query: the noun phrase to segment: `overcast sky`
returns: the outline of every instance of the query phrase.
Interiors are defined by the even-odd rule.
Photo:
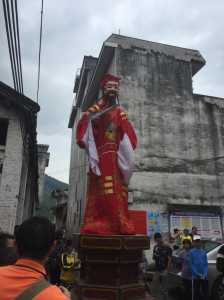
[[[103,41],[112,33],[118,33],[119,29],[121,34],[153,41],[199,50],[207,61],[206,65],[194,78],[194,92],[216,96],[224,97],[224,40],[223,36],[224,22],[224,0],[206,0],[126,0],[84,0],[80,1],[68,0],[45,0],[44,4],[40,91],[40,101],[41,111],[38,117],[38,143],[50,144],[50,163],[46,171],[49,175],[68,182],[71,136],[71,130],[67,127],[73,99],[73,86],[77,69],[81,66],[84,55],[98,56]],[[20,31],[24,85],[24,93],[34,101],[36,97],[37,81],[37,69],[40,17],[41,0],[18,0]],[[0,7],[0,80],[12,86],[12,78],[6,37],[1,5]]]

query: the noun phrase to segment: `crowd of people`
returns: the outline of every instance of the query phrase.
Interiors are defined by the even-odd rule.
[[[184,240],[188,240],[192,243],[194,236],[199,235],[197,227],[193,226],[191,232],[187,229],[186,228],[182,231],[177,228],[174,229],[174,231],[173,236],[172,234],[170,238],[170,242],[173,246],[174,250],[176,250],[183,246],[183,242]]]
[[[23,222],[19,227],[16,227],[14,235],[2,232],[0,232],[0,290],[1,300],[25,300],[27,295],[33,295],[32,299],[39,300],[47,299],[62,300],[71,299],[71,295],[69,291],[74,285],[79,276],[80,264],[77,253],[74,246],[74,242],[70,239],[65,239],[62,231],[55,232],[55,227],[48,219],[41,217],[33,217]],[[206,252],[201,248],[201,238],[195,226],[190,233],[186,228],[182,232],[175,228],[169,244],[164,243],[161,233],[155,233],[154,237],[155,243],[153,250],[153,259],[155,263],[155,271],[152,286],[152,293],[157,297],[156,293],[162,294],[163,300],[168,300],[168,274],[174,266],[173,258],[176,257],[176,262],[180,268],[184,291],[182,300],[204,300],[208,299],[208,265]]]
[[[155,272],[152,285],[155,295],[157,290],[162,294],[163,300],[168,300],[168,274],[176,263],[180,269],[184,291],[182,294],[182,299],[187,300],[207,300],[209,295],[208,282],[208,264],[206,252],[202,248],[201,237],[198,233],[196,227],[193,227],[191,233],[185,228],[182,233],[179,229],[174,229],[174,233],[171,239],[171,244],[164,243],[161,233],[155,233],[154,237],[155,243],[153,251],[153,259],[155,263]],[[173,260],[175,255],[175,263]]]
[[[2,232],[0,234],[0,300],[24,300],[28,299],[41,300],[49,299],[60,300],[65,300],[72,299],[69,291],[76,281],[79,274],[80,263],[78,256],[71,239],[65,239],[62,232],[55,232],[55,226],[47,219],[43,217],[32,217],[22,223],[19,227],[15,228],[14,235]]]

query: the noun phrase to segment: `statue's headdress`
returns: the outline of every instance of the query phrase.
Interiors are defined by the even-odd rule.
[[[118,83],[119,85],[120,80],[122,79],[118,77],[110,74],[107,74],[105,75],[104,76],[100,82],[100,86],[102,90],[103,89],[106,83],[110,81],[113,81]]]

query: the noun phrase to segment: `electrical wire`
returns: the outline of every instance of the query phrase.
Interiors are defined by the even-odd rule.
[[[22,70],[21,55],[20,46],[19,27],[18,16],[17,1],[15,0],[11,0],[9,4],[9,0],[2,0],[4,13],[5,24],[8,44],[9,53],[12,73],[14,87],[18,92],[23,93],[23,85]]]
[[[20,81],[21,79],[21,92],[23,95],[23,83],[22,68],[21,55],[20,42],[19,25],[18,19],[18,15],[17,0],[15,0],[15,7],[16,23],[17,33],[18,47],[19,63]]]
[[[15,49],[15,62],[16,62],[15,66],[17,75],[18,89],[20,92],[21,90],[21,81],[19,71],[19,60],[17,44],[18,46],[18,40],[16,26],[15,18],[14,7],[13,0],[11,0],[11,10],[12,20],[13,36],[13,42]]]
[[[9,51],[10,59],[12,74],[13,78],[14,88],[17,89],[16,75],[15,70],[15,66],[13,62],[13,48],[11,42],[11,37],[9,27],[9,23],[10,21],[8,17],[7,1],[5,0],[3,0],[3,9],[4,13],[5,25],[7,37],[8,47]]]
[[[11,22],[10,9],[9,3],[8,0],[6,0],[7,14],[8,23],[9,33],[10,42],[12,50],[13,66],[14,64],[15,77],[16,87],[15,87],[18,92],[19,90],[18,79],[18,75],[17,71],[16,62],[15,55],[16,57],[15,51],[15,47],[13,39],[13,31]]]
[[[43,0],[42,0],[41,7],[41,16],[40,29],[39,46],[38,64],[38,71],[37,88],[37,104],[39,100],[39,96],[40,80],[40,66],[41,56],[42,40],[42,35],[43,19]]]

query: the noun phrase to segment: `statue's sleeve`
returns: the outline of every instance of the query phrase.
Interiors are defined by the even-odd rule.
[[[127,135],[131,143],[133,149],[134,151],[137,146],[137,137],[134,129],[133,126],[129,120],[128,121],[127,113],[121,110],[119,116],[119,120],[120,126],[122,133],[122,138],[120,139],[123,139],[125,134]]]
[[[87,131],[89,123],[89,119],[86,113],[84,113],[78,123],[76,131],[76,140],[78,145],[82,148],[87,148],[88,145],[87,145],[86,141]],[[104,102],[102,99],[98,101],[97,104],[92,105],[87,111],[90,113],[95,113],[99,112],[104,104]]]
[[[80,147],[85,149],[88,155],[89,159],[89,166],[93,173],[99,176],[101,175],[101,172],[99,166],[99,158],[93,133],[92,122],[90,122],[88,116],[84,113],[83,115],[79,121],[77,126],[76,135],[76,139],[77,143]]]
[[[119,145],[117,155],[118,153],[118,164],[122,174],[123,174],[124,180],[126,184],[128,184],[134,170],[134,151],[137,145],[137,137],[135,133],[134,129],[131,123],[128,121],[127,114],[121,110],[120,111],[118,116],[119,122],[119,129],[121,132]]]
[[[88,116],[85,114],[83,114],[83,115],[79,121],[77,126],[76,133],[76,141],[78,145],[82,148],[85,148],[86,146],[85,140],[85,136],[87,132],[88,124]]]

